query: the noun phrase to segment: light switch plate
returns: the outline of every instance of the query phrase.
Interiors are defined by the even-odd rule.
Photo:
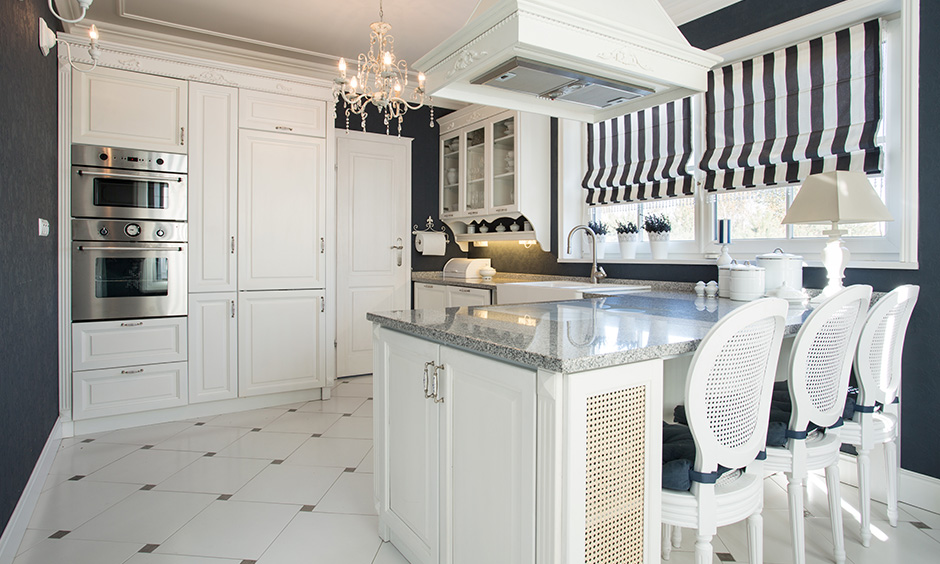
[[[50,226],[49,221],[43,218],[38,218],[38,232],[39,236],[43,237],[47,237],[50,233]]]

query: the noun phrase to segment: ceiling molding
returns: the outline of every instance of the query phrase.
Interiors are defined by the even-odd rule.
[[[660,3],[670,16],[676,25],[679,26],[736,3],[741,0],[660,0]]]

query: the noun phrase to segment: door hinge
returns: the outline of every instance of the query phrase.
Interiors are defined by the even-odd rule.
[[[320,250],[321,254],[325,253],[325,238],[321,237],[320,240]]]
[[[231,238],[231,254],[234,254],[235,252],[235,238],[233,235]]]
[[[336,339],[334,339],[334,348],[338,348],[338,343]]]
[[[185,144],[185,127],[181,127],[180,130],[180,144],[181,146]]]
[[[321,297],[321,313],[325,312],[325,297]]]
[[[231,318],[235,319],[235,301],[233,300],[231,300]]]

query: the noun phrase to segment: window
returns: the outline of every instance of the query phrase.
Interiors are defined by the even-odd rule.
[[[690,198],[647,198],[627,203],[617,202],[588,206],[583,197],[577,202],[571,194],[575,175],[568,151],[576,141],[583,159],[588,144],[584,131],[575,134],[572,127],[565,125],[562,129],[562,175],[563,191],[561,219],[566,228],[576,216],[571,210],[575,205],[581,209],[578,223],[593,219],[603,221],[613,227],[618,219],[639,224],[645,214],[664,213],[674,222],[670,258],[707,263],[713,260],[718,250],[715,240],[718,219],[732,218],[733,255],[746,257],[769,251],[776,246],[801,254],[811,263],[818,260],[826,227],[811,225],[780,225],[787,207],[798,192],[802,181],[789,182],[786,174],[769,186],[748,185],[741,189],[706,191],[706,172],[693,165],[695,195]],[[845,239],[853,254],[851,266],[916,268],[917,186],[916,108],[917,104],[916,49],[905,49],[904,42],[916,42],[918,9],[905,4],[903,11],[882,19],[882,100],[883,114],[875,139],[884,149],[880,173],[868,174],[872,184],[895,218],[893,222],[841,226],[849,231]],[[783,25],[794,39],[782,44],[796,45],[809,27],[823,21],[832,29],[845,30],[850,6],[861,6],[863,2],[848,0],[828,18],[800,19]],[[705,146],[705,103],[702,96],[695,96],[693,104],[693,164],[701,164]],[[761,52],[773,52],[773,47],[756,35],[740,45],[726,47],[732,56],[719,52],[729,60],[745,60],[745,42],[760,46]],[[826,35],[825,30],[816,26],[815,37]],[[779,37],[786,34],[776,28],[770,36]],[[577,164],[583,176],[585,160]],[[642,247],[638,259],[645,260]]]

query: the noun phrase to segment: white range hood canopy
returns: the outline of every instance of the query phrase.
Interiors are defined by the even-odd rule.
[[[426,74],[428,89],[433,96],[596,123],[607,119],[681,98],[706,89],[706,74],[721,58],[691,46],[656,0],[482,0],[466,25],[413,65]]]

